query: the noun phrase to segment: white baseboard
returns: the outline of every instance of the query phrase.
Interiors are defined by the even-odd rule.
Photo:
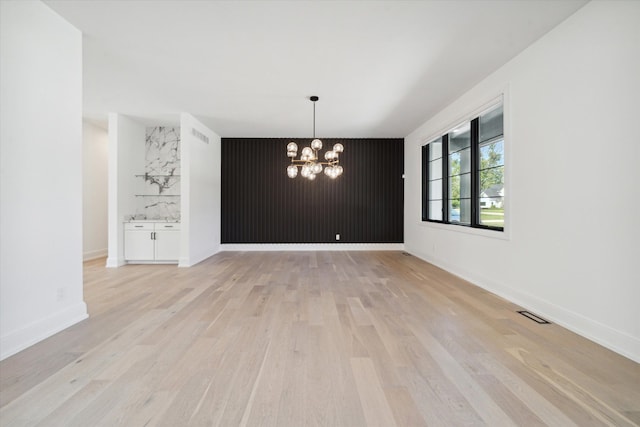
[[[404,244],[400,243],[395,244],[373,243],[358,244],[348,243],[329,243],[325,244],[220,244],[220,252],[239,251],[239,252],[246,251],[360,251],[374,251],[378,250],[383,251],[400,251],[404,250]]]
[[[207,249],[206,251],[202,251],[201,253],[194,256],[188,257],[181,257],[178,263],[178,267],[190,267],[195,265],[203,261],[219,252],[220,250],[219,246]]]
[[[407,252],[462,278],[476,286],[480,287],[551,321],[575,333],[636,362],[640,363],[640,339],[595,321],[584,316],[532,295],[509,287],[477,274],[460,268],[447,262],[415,251],[407,250]]]
[[[87,261],[92,260],[99,258],[106,257],[108,253],[107,247],[103,249],[88,251],[83,253],[83,261]]]
[[[125,265],[126,263],[124,259],[118,258],[108,257],[106,261],[106,265],[104,265],[108,268],[116,268]]]
[[[38,320],[27,325],[0,338],[0,361],[15,354],[87,318],[88,317],[86,304],[83,301],[42,319]]]

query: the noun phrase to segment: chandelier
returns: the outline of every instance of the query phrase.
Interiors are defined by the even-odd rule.
[[[324,155],[325,162],[319,160],[317,151],[321,150],[323,145],[321,140],[315,138],[315,102],[319,100],[318,96],[312,96],[309,98],[313,103],[313,139],[310,146],[304,147],[301,152],[300,159],[296,159],[298,146],[294,141],[287,144],[287,156],[291,159],[291,163],[287,168],[287,175],[291,178],[295,178],[298,174],[298,168],[300,168],[300,175],[310,180],[314,180],[318,174],[322,173],[324,165],[324,172],[330,179],[334,179],[343,174],[343,168],[339,164],[339,153],[344,152],[344,146],[339,143],[334,144],[332,150],[326,151]]]

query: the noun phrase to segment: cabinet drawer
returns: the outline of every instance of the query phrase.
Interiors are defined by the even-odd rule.
[[[145,231],[143,230],[152,231],[154,230],[154,223],[125,223],[124,225],[124,229],[127,230],[138,230]]]
[[[180,223],[156,223],[155,225],[155,229],[156,231],[163,230],[171,231],[172,230],[180,230]]]

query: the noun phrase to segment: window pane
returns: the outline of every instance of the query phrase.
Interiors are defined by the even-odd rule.
[[[439,180],[430,181],[429,184],[429,200],[441,200],[442,198],[442,179],[437,179]]]
[[[470,160],[471,153],[470,149],[466,149],[449,155],[449,176],[470,172],[471,166],[471,158]]]
[[[471,216],[470,199],[450,199],[449,204],[449,221],[464,224],[469,224]]]
[[[504,165],[504,142],[502,139],[489,143],[480,145],[480,169],[485,169],[491,167],[500,166]]]
[[[431,180],[442,178],[442,160],[437,160],[429,162],[429,175],[428,179]]]
[[[504,139],[495,139],[495,135],[500,136],[502,132],[502,109],[501,107],[480,118],[481,138],[492,141],[480,145],[479,149],[480,159],[478,174],[479,180],[479,224],[488,227],[504,228]],[[482,134],[483,117],[489,119],[484,121],[490,123],[484,129],[486,133]]]
[[[459,152],[460,156],[460,173],[467,173],[471,171],[471,151],[470,149],[466,149]]]
[[[449,153],[452,153],[468,147],[470,147],[470,122],[460,126],[449,133]]]
[[[442,144],[439,139],[429,143],[429,160],[433,160],[438,159],[442,157]]]
[[[461,216],[460,222],[466,224],[470,224],[471,216],[471,200],[469,199],[461,199],[460,202],[460,218]]]
[[[471,175],[469,172],[468,174],[458,175],[449,178],[449,197],[452,199],[468,198],[471,197]]]
[[[428,218],[432,220],[437,220],[441,221],[442,219],[442,200],[438,200],[434,201],[429,201]]]
[[[460,168],[461,156],[459,152],[455,152],[457,153],[450,154],[449,157],[449,176],[454,175],[456,175],[460,173]]]
[[[457,175],[450,177],[448,183],[449,188],[448,189],[448,195],[450,199],[459,199],[460,197],[460,175]]]
[[[480,224],[491,227],[504,227],[504,217],[503,198],[485,198],[481,199]]]
[[[469,173],[465,173],[467,174],[460,175],[460,198],[470,198],[471,196],[471,174]]]
[[[480,197],[498,197],[503,196],[504,184],[504,166],[497,167],[479,171],[480,179]]]
[[[460,200],[458,199],[450,199],[449,202],[449,216],[448,220],[451,222],[459,222],[460,220]]]
[[[485,113],[479,117],[479,141],[482,142],[493,138],[497,136],[503,135],[503,107],[501,103],[493,109]]]

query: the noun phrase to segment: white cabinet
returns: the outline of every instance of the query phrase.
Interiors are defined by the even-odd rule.
[[[136,260],[142,260],[151,261],[155,259],[154,250],[154,243],[153,239],[154,227],[154,223],[125,223],[124,256],[127,261]]]
[[[177,262],[180,254],[180,223],[139,223],[133,222],[124,224],[125,233],[124,240],[124,252],[125,260],[132,262]]]
[[[167,224],[156,223],[154,239],[155,245],[155,260],[162,261],[178,261],[180,254],[180,225],[175,223]]]

